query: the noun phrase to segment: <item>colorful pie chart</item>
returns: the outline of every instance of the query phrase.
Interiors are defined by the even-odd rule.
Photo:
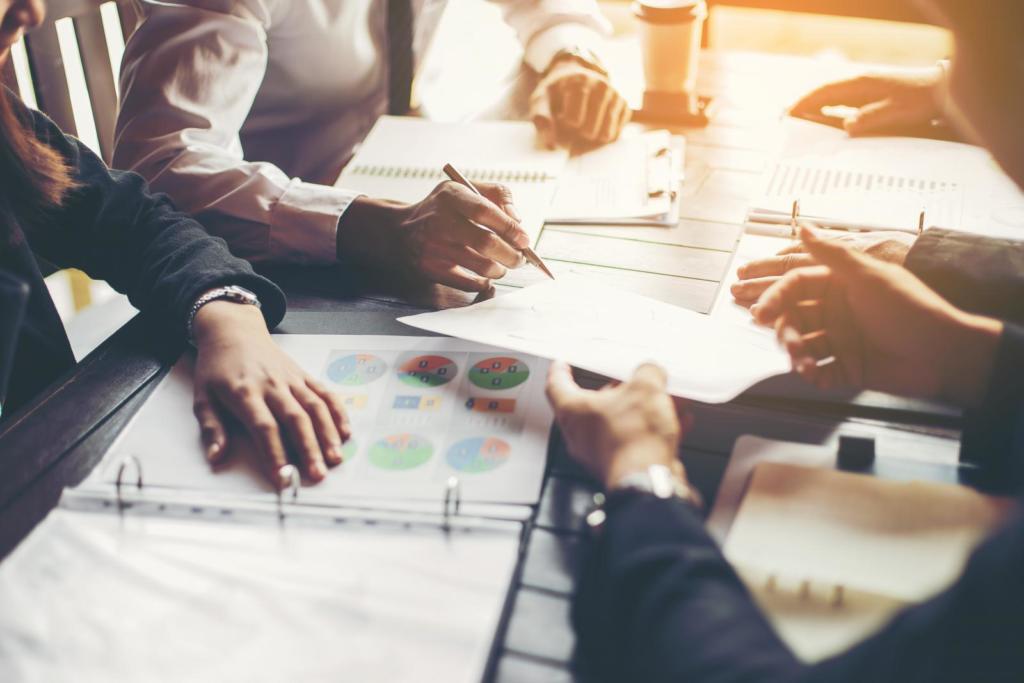
[[[427,462],[433,454],[433,447],[431,443],[422,437],[411,434],[399,434],[386,437],[378,441],[371,446],[367,456],[370,463],[381,469],[396,471],[409,470],[420,466]]]
[[[409,386],[433,388],[444,385],[454,379],[458,371],[457,365],[449,358],[437,355],[420,355],[407,360],[399,365],[398,374],[400,381]]]
[[[519,359],[511,357],[491,357],[477,363],[469,370],[469,380],[476,386],[483,389],[504,390],[518,386],[526,382],[529,376],[529,367]]]
[[[355,439],[350,438],[347,442],[344,443],[341,450],[343,462],[349,462],[358,454],[358,445]]]
[[[481,473],[493,470],[506,462],[509,458],[511,451],[510,445],[501,439],[490,437],[474,437],[459,441],[450,447],[446,456],[447,462],[453,469],[467,473]]]
[[[329,363],[326,373],[328,379],[334,383],[343,386],[358,386],[368,384],[384,376],[388,365],[380,358],[371,354],[352,354],[335,359]]]

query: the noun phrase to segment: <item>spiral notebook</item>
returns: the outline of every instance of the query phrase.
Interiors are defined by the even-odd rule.
[[[543,149],[539,146],[534,126],[530,122],[498,121],[448,123],[409,117],[381,116],[338,179],[336,186],[363,192],[370,196],[405,202],[417,202],[428,196],[437,185],[448,179],[441,170],[446,163],[451,163],[471,181],[500,183],[510,187],[524,228],[534,242],[538,238],[568,157],[567,151]]]

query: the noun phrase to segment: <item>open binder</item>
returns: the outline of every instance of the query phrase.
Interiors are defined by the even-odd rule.
[[[302,502],[296,470],[290,466],[292,486],[277,496],[245,497],[148,488],[137,458],[121,461],[114,484],[95,482],[65,491],[59,506],[0,567],[0,678],[7,680],[142,680],[241,681],[302,680],[477,681],[484,677],[518,557],[522,523],[466,516],[460,509],[458,481],[448,481],[434,513],[325,506]]]

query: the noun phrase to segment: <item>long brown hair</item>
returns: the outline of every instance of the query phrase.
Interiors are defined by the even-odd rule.
[[[0,191],[8,205],[19,214],[44,214],[59,206],[75,184],[66,161],[56,150],[34,135],[29,118],[15,109],[14,100],[17,96],[9,90],[0,86]]]

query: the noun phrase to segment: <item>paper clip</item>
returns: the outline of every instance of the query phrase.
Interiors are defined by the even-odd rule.
[[[800,212],[800,204],[799,200],[794,200],[792,204],[790,225],[791,229],[791,238],[796,241],[797,238],[797,225]]]
[[[135,455],[129,455],[120,462],[117,472],[115,483],[115,489],[117,505],[119,512],[123,512],[124,508],[128,505],[124,500],[122,496],[122,487],[125,473],[130,465],[134,465],[136,474],[135,481],[136,489],[141,491],[143,485],[143,481],[141,461]]]
[[[285,517],[284,508],[284,497],[285,491],[291,491],[291,502],[294,504],[297,500],[301,479],[297,468],[291,464],[287,464],[278,469],[278,477],[279,481],[286,481],[287,485],[277,490],[277,504],[279,521],[283,521]]]
[[[445,491],[443,503],[443,527],[446,531],[450,527],[449,522],[451,516],[460,514],[461,498],[461,485],[457,476],[450,476],[445,483]]]

